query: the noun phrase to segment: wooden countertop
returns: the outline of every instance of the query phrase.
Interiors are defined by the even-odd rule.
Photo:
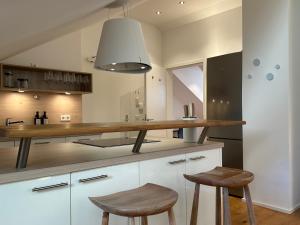
[[[93,134],[106,133],[117,132],[136,131],[169,129],[182,128],[205,127],[213,127],[232,126],[243,125],[247,123],[243,121],[232,121],[210,120],[170,120],[168,121],[134,122],[122,122],[100,123],[91,123],[69,124],[56,124],[39,126],[29,125],[15,125],[8,127],[0,126],[0,137],[13,138],[49,137],[54,136],[82,135],[87,134]]]
[[[71,143],[49,144],[43,146],[32,145],[27,168],[21,170],[15,168],[15,159],[18,152],[17,148],[12,148],[0,149],[0,184],[2,184],[39,178],[44,177],[58,175],[97,168],[146,160],[200,151],[214,149],[224,147],[223,143],[209,142],[200,145],[195,143],[184,143],[183,140],[177,139],[165,139],[160,142],[144,144],[141,148],[141,153],[137,154],[132,153],[132,146],[122,146],[106,148],[102,148],[77,144]]]

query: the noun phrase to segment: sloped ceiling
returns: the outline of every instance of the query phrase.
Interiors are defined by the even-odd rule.
[[[129,16],[138,20],[153,24],[163,30],[167,29],[195,21],[211,15],[219,13],[241,5],[242,0],[186,0],[184,5],[179,5],[177,0],[0,0],[0,61],[34,47],[91,24],[107,18],[109,16],[117,16],[122,12],[122,8],[112,9],[109,10],[104,7],[116,1],[128,1]],[[156,10],[160,10],[164,13],[158,17],[155,13]]]
[[[104,9],[105,6],[115,1],[113,0],[0,0],[0,27],[1,31],[0,40],[0,61],[11,56],[68,33],[98,20],[107,18],[107,9]],[[133,0],[133,5],[137,2],[142,2],[142,0]]]

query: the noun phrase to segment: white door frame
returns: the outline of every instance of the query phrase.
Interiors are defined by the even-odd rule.
[[[166,66],[167,74],[167,119],[173,119],[173,97],[172,99],[173,93],[173,75],[171,71],[175,69],[183,68],[184,67],[202,64],[203,66],[203,114],[203,118],[206,119],[207,117],[207,59],[198,59],[200,60],[196,60],[178,63],[179,64],[170,65]]]

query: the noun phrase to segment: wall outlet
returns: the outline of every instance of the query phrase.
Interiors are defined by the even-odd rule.
[[[71,115],[67,114],[63,114],[62,116],[61,114],[61,118],[60,121],[63,122],[70,122],[71,120]]]

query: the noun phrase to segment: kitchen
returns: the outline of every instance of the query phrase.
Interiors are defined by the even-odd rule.
[[[127,6],[105,8],[111,1],[92,1],[88,3],[81,1],[42,4],[32,0],[32,11],[22,3],[2,3],[2,21],[10,21],[12,29],[8,29],[7,22],[1,25],[7,32],[1,37],[0,54],[4,69],[11,71],[35,71],[22,77],[15,87],[1,91],[0,96],[1,102],[0,121],[4,125],[6,119],[33,124],[35,112],[46,113],[49,125],[40,125],[19,135],[18,124],[11,126],[12,132],[1,132],[1,136],[8,136],[0,144],[3,149],[1,156],[0,197],[5,201],[4,212],[0,214],[1,224],[42,224],[81,224],[101,224],[101,214],[99,209],[89,201],[88,197],[105,195],[138,187],[148,182],[159,184],[175,189],[180,194],[174,209],[177,224],[189,224],[192,203],[194,184],[186,181],[182,175],[203,172],[222,164],[221,151],[222,145],[205,142],[202,146],[194,147],[177,139],[168,142],[173,136],[172,128],[192,126],[209,126],[213,124],[191,123],[160,124],[162,129],[154,129],[157,122],[173,120],[173,78],[168,69],[203,63],[203,72],[208,76],[206,59],[243,51],[242,93],[243,103],[243,120],[247,122],[243,127],[243,169],[254,172],[255,178],[250,187],[258,224],[274,223],[262,220],[259,214],[268,208],[284,222],[293,217],[293,213],[298,208],[300,196],[297,162],[298,156],[296,135],[298,130],[297,109],[297,68],[298,50],[297,1],[231,1],[186,1],[182,3],[174,1],[129,1]],[[145,74],[127,74],[95,69],[94,65],[103,23],[111,18],[124,16],[141,21],[143,35],[152,69]],[[146,115],[147,139],[161,141],[142,144],[139,155],[131,155],[133,145],[103,148],[71,143],[106,139],[136,137]],[[214,189],[203,187],[204,199],[200,198],[198,224],[214,224],[215,198]],[[33,131],[27,169],[15,169],[20,139]],[[43,192],[30,206],[25,198],[33,199],[32,189],[67,182],[71,186],[53,191]],[[100,174],[116,177],[82,186],[77,180],[96,177]],[[72,125],[78,123],[103,123],[115,129],[107,131],[105,125],[94,125],[89,132]],[[149,224],[167,224],[166,215],[149,217]],[[26,80],[39,75],[33,91],[26,91]],[[168,171],[167,162],[176,162],[183,159],[188,161],[176,165],[174,174]],[[208,99],[204,85],[203,118],[207,118]],[[232,217],[234,224],[240,224],[247,219],[247,213],[237,219],[233,216],[239,213],[234,211]],[[111,216],[111,224],[127,224],[127,219]],[[138,126],[114,127],[114,123],[127,121],[131,124],[137,122]],[[188,159],[206,155],[208,165],[203,168],[201,161]],[[45,134],[52,124],[62,124],[62,127],[53,127],[50,137]],[[231,201],[244,207],[244,203],[232,197]],[[11,20],[11,11],[20,16]],[[107,153],[109,148],[116,158]],[[40,149],[53,154],[44,154]],[[24,160],[19,165],[24,168]]]

